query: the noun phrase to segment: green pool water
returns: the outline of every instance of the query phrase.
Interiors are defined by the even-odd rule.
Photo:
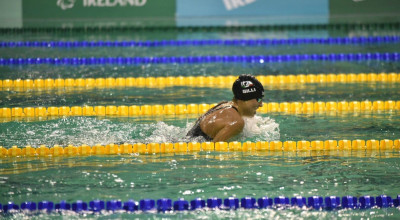
[[[0,158],[0,203],[50,200],[56,203],[63,199],[71,203],[77,200],[89,201],[96,199],[106,200],[117,199],[121,200],[150,198],[155,199],[166,197],[175,200],[183,198],[189,201],[198,197],[205,199],[216,196],[222,198],[251,196],[256,198],[282,196],[356,196],[385,194],[395,197],[400,194],[399,177],[400,162],[398,151],[357,151],[344,154],[276,153],[203,152],[184,154],[93,156],[88,157]],[[171,142],[185,141],[185,134],[198,115],[135,117],[65,117],[5,120],[0,125],[0,146],[8,148],[14,145],[21,147],[28,145],[35,147],[43,144],[49,146],[57,144],[62,146],[88,144]],[[259,75],[278,74],[399,72],[399,62],[368,61],[358,62],[342,62],[307,61],[296,62],[257,64],[173,64],[73,66],[33,65],[11,66],[0,66],[0,79],[117,77],[238,75],[244,73]],[[245,133],[233,139],[239,141],[279,141],[360,139],[365,140],[400,139],[400,115],[398,111],[371,112],[298,115],[278,113],[260,114],[246,127]],[[176,87],[154,88],[58,89],[54,90],[0,91],[0,107],[10,107],[123,105],[213,103],[233,98],[229,88],[195,87]],[[50,57],[139,56],[242,55],[253,55],[262,54],[399,52],[400,43],[386,44],[356,45],[312,45],[256,47],[194,47],[65,49],[55,48],[0,48],[0,57]],[[100,215],[57,214],[19,214],[1,217],[14,218],[73,218],[102,218],[106,219],[131,218],[200,218],[204,219],[233,218],[245,219],[254,218],[311,218],[315,219],[356,218],[400,218],[399,208],[356,210],[346,210],[320,211],[289,208],[285,209],[246,210],[242,209],[229,211],[211,210],[165,213],[104,213]],[[396,31],[345,32],[320,31],[293,31],[287,32],[258,31],[250,32],[181,32],[165,33],[159,32],[84,34],[59,33],[3,34],[0,39],[6,41],[31,40],[131,40],[269,38],[397,35]],[[265,102],[352,101],[400,100],[400,83],[327,83],[275,86],[265,86],[266,92]]]
[[[398,191],[399,154],[395,153],[374,152],[370,155],[355,152],[346,156],[324,156],[275,154],[257,153],[199,153],[187,155],[143,155],[72,157],[61,157],[34,159],[15,158],[2,160],[1,179],[1,195],[15,202],[24,202],[28,198],[34,201],[45,199],[57,202],[62,199],[73,202],[78,198],[88,202],[99,198],[105,200],[120,199],[125,202],[129,199],[158,198],[168,197],[175,200],[183,198],[189,201],[196,198],[206,199],[213,197],[226,198],[230,196],[241,198],[247,196],[258,198],[264,196],[274,197],[283,195],[291,197],[300,195],[306,197],[316,195],[324,196],[337,195],[351,195],[355,196],[389,194],[396,195]],[[284,218],[311,217],[317,219],[322,218],[357,217],[394,217],[399,215],[397,208],[384,209],[319,211],[309,211],[300,209],[268,210],[206,211],[182,212],[158,215],[146,213],[126,214],[127,213],[116,214],[104,213],[103,218],[152,218],[156,216],[166,218],[178,217],[191,218],[218,218],[222,217],[245,218],[271,218],[280,217]],[[45,215],[35,217],[59,217],[59,214]],[[75,214],[72,218],[82,217]]]
[[[106,145],[112,143],[153,143],[189,141],[185,136],[196,118],[192,115],[179,117],[164,116],[139,118],[129,117],[124,118],[118,117],[111,118],[97,117],[81,117],[55,118],[38,121],[27,121],[27,120],[4,122],[0,130],[0,145],[8,148],[14,145],[22,147],[29,145],[36,147],[41,145],[52,146],[56,145],[65,146],[69,145],[78,146],[85,144],[92,146],[99,144]],[[400,134],[400,115],[396,113],[361,113],[356,114],[350,113],[335,115],[318,114],[314,115],[281,115],[275,114],[264,114],[256,117],[257,123],[245,127],[245,133],[231,140],[242,141],[278,141],[323,140],[353,140],[358,139],[367,140],[374,139],[378,140],[389,139],[393,140],[398,138]]]

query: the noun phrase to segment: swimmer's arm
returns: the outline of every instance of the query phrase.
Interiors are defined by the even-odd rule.
[[[242,120],[240,120],[233,123],[228,124],[224,127],[217,133],[213,139],[214,142],[225,141],[226,141],[242,132],[242,131],[244,127],[244,121]]]

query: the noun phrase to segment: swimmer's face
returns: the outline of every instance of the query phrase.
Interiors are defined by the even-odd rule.
[[[253,117],[256,113],[256,110],[261,107],[263,106],[263,104],[262,99],[250,99],[252,100],[244,101],[245,106],[244,109],[245,110],[244,113],[245,116]]]

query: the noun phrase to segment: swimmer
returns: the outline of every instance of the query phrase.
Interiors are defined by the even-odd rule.
[[[226,141],[239,134],[242,132],[245,124],[243,117],[254,117],[257,109],[263,105],[262,100],[264,96],[264,89],[261,83],[252,75],[240,75],[238,79],[233,83],[232,90],[234,96],[232,101],[224,101],[219,103],[214,107],[209,110],[198,119],[192,129],[187,134],[187,136],[193,138],[202,137],[207,141],[219,142],[220,141]]]

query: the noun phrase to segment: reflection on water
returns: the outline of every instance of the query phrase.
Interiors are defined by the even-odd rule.
[[[43,171],[50,169],[66,167],[72,168],[75,167],[117,167],[126,164],[138,164],[143,165],[155,163],[169,163],[171,167],[176,166],[176,160],[173,158],[178,157],[180,161],[195,160],[205,160],[218,162],[219,161],[241,161],[245,159],[259,163],[268,161],[268,165],[282,167],[292,167],[316,164],[317,167],[320,162],[338,161],[344,158],[364,158],[371,161],[375,161],[379,159],[400,158],[399,152],[392,150],[381,151],[371,150],[363,150],[345,151],[339,150],[337,151],[302,151],[294,152],[272,151],[237,152],[233,151],[229,152],[208,152],[204,151],[200,152],[166,153],[158,154],[141,154],[133,153],[129,155],[110,155],[104,156],[100,155],[92,156],[56,156],[38,157],[40,156],[28,157],[23,156],[17,157],[7,157],[1,158],[2,165],[0,169],[0,175],[13,174],[20,174],[28,172]],[[221,165],[204,165],[196,163],[195,167],[218,168],[225,168]],[[346,160],[345,163],[351,163]],[[166,170],[157,170],[160,172]]]

